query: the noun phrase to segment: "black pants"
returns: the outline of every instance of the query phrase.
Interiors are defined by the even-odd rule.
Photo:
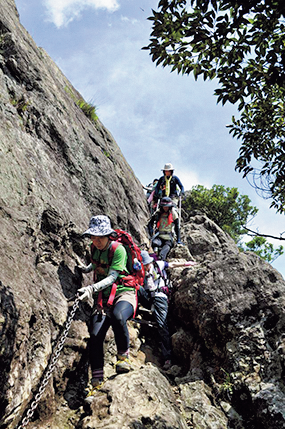
[[[129,350],[129,334],[127,324],[128,319],[132,318],[134,311],[133,307],[129,302],[121,301],[114,305],[111,317],[105,315],[97,314],[93,315],[90,324],[90,338],[89,347],[91,370],[99,369],[103,369],[104,363],[104,340],[109,327],[112,326],[115,338],[118,354],[121,354]]]
[[[144,307],[150,310],[153,304],[154,308],[154,318],[158,326],[157,330],[160,342],[161,350],[163,357],[165,361],[171,358],[171,344],[169,332],[167,323],[168,305],[168,300],[166,294],[161,294],[157,296],[150,297],[147,291],[141,286],[138,292],[138,302]]]

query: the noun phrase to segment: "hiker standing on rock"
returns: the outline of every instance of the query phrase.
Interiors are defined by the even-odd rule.
[[[152,310],[156,322],[158,327],[158,332],[161,344],[161,349],[164,361],[163,369],[168,370],[171,365],[171,342],[167,323],[168,307],[168,296],[169,292],[167,275],[165,270],[168,269],[185,266],[193,266],[197,263],[193,261],[185,262],[177,262],[155,261],[153,257],[146,251],[141,251],[142,262],[145,269],[145,278],[143,287],[140,287],[138,295],[138,300],[141,305],[146,308]]]
[[[129,372],[131,368],[129,360],[129,334],[127,324],[127,320],[133,317],[134,312],[137,306],[137,298],[135,288],[124,285],[123,280],[128,275],[127,266],[127,253],[125,248],[121,243],[117,245],[110,260],[111,247],[115,244],[110,238],[117,233],[111,227],[110,221],[108,217],[103,215],[98,215],[91,218],[88,229],[82,235],[91,239],[91,264],[86,267],[81,263],[79,266],[84,274],[94,270],[94,284],[88,285],[77,290],[81,294],[79,298],[82,302],[87,301],[93,305],[94,299],[98,301],[91,318],[90,329],[90,361],[92,373],[91,385],[87,397],[88,401],[92,399],[96,390],[100,388],[103,382],[104,372],[104,351],[103,346],[106,333],[111,325],[114,333],[117,348],[118,360],[116,364],[116,373],[122,373]]]
[[[163,197],[160,202],[160,207],[159,211],[155,212],[152,216],[148,224],[148,229],[151,239],[151,244],[153,249],[155,253],[158,253],[159,259],[166,260],[169,252],[173,247],[175,242],[174,238],[173,229],[176,235],[177,244],[182,244],[180,234],[179,215],[172,200],[168,197]]]
[[[184,193],[184,188],[180,180],[177,176],[173,175],[174,169],[171,163],[166,163],[162,170],[164,175],[160,177],[155,187],[154,200],[157,201],[164,197],[168,197],[171,198],[176,206],[178,205],[179,191],[180,187],[180,193],[183,197]]]

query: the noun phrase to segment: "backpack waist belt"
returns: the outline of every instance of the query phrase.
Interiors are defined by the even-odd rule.
[[[129,275],[124,277],[117,280],[118,281],[112,284],[112,285],[110,294],[107,302],[107,306],[110,307],[113,305],[113,302],[115,298],[118,284],[124,285],[124,286],[128,287],[135,288],[136,292],[139,289],[140,285],[135,282],[133,275]],[[98,298],[97,303],[98,307],[102,309],[103,307],[103,295],[101,290],[98,294]]]

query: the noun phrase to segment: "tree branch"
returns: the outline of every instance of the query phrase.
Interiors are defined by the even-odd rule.
[[[244,226],[243,228],[248,231],[252,233],[256,236],[266,237],[285,241],[285,238],[281,237],[282,236],[278,237],[274,236],[265,234],[262,234],[255,231],[253,231],[248,228]],[[281,236],[283,233],[285,232],[281,233]]]

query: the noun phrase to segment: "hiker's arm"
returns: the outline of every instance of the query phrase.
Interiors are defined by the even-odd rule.
[[[197,264],[195,261],[190,261],[184,262],[174,261],[172,262],[168,262],[168,267],[166,268],[171,268],[169,269],[180,267],[186,267],[193,266]]]
[[[142,185],[143,189],[147,190],[148,191],[152,191],[153,187],[152,186],[150,187],[151,186],[146,186]]]
[[[154,194],[157,199],[158,197],[159,192],[163,177],[160,177],[155,187],[155,194]]]
[[[150,237],[152,237],[154,232],[153,227],[154,223],[156,220],[156,214],[154,213],[151,217],[147,225],[148,230]]]
[[[104,289],[113,284],[116,280],[119,274],[119,272],[115,270],[110,270],[107,277],[100,281],[94,284],[83,287],[79,289],[78,288],[78,292],[83,294],[78,298],[82,301],[87,301],[91,299],[94,293],[96,293]]]
[[[149,272],[148,271],[145,275],[145,280],[144,289],[149,292],[151,296],[154,296],[154,292],[156,289],[157,288],[154,282],[153,275]]]
[[[87,266],[83,264],[77,255],[75,255],[76,260],[78,268],[84,273],[88,273],[92,271],[92,263],[91,263]]]
[[[182,184],[182,183],[178,177],[176,175],[176,181],[181,191],[181,194],[184,195],[184,188]]]
[[[92,263],[91,262],[88,266],[82,265],[84,264],[80,265],[78,263],[78,266],[82,273],[88,273],[92,271],[93,267]]]
[[[179,223],[179,219],[178,218],[174,220],[174,227],[177,239],[177,244],[182,244],[181,240],[180,231]]]

